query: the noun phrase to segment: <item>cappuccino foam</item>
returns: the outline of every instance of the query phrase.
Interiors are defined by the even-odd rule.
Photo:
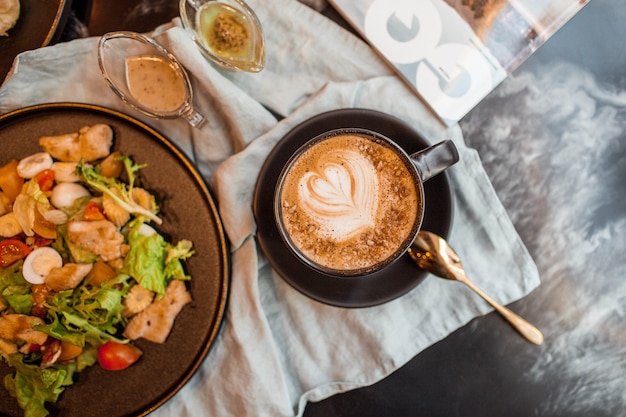
[[[414,175],[400,156],[385,143],[375,138],[355,133],[341,133],[316,143],[306,150],[295,160],[284,179],[280,198],[281,210],[284,227],[292,242],[305,257],[318,264],[332,269],[346,271],[371,268],[394,255],[412,235],[421,211],[421,199]]]

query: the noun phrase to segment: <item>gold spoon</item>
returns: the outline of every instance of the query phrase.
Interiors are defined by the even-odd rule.
[[[544,337],[540,330],[491,298],[472,283],[468,278],[464,270],[460,259],[456,253],[443,238],[433,233],[426,231],[420,231],[418,235],[408,251],[409,254],[419,267],[437,276],[448,279],[462,282],[484,299],[497,311],[523,336],[529,341],[537,345],[543,343]]]

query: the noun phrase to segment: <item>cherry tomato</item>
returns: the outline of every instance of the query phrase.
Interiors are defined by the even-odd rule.
[[[41,190],[45,192],[45,191],[49,191],[53,189],[55,179],[55,175],[53,169],[46,169],[36,174],[35,178],[37,181]]]
[[[53,243],[54,239],[45,238],[39,235],[35,234],[33,237],[33,241],[32,246],[34,248],[38,247],[49,246]]]
[[[14,239],[5,239],[0,242],[0,267],[4,268],[5,267],[17,261],[26,257],[32,250],[29,246],[22,242],[18,240]]]
[[[122,344],[110,341],[102,345],[98,349],[98,362],[103,369],[110,370],[122,370],[128,367],[137,361],[142,354],[141,350],[135,346],[130,344]]]
[[[102,208],[96,203],[90,200],[85,207],[84,215],[83,216],[83,220],[88,221],[105,220],[105,217]]]

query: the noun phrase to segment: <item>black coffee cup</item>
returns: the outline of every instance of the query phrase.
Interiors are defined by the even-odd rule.
[[[408,154],[390,138],[371,130],[356,128],[343,128],[329,131],[310,139],[293,154],[281,172],[274,192],[274,213],[279,232],[290,251],[306,265],[324,274],[339,277],[358,277],[376,272],[391,264],[407,251],[420,229],[424,213],[424,182],[456,163],[460,159],[453,141],[445,140],[413,154]]]

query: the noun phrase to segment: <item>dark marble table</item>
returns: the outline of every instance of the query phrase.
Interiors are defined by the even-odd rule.
[[[374,386],[346,393],[308,407],[306,417],[351,416],[512,416],[613,417],[626,415],[626,171],[626,4],[623,0],[593,0],[460,122],[467,143],[478,151],[497,192],[539,268],[543,283],[530,295],[509,306],[543,330],[547,340],[538,348],[518,338],[495,312],[475,320],[422,353],[397,372]]]
[[[422,353],[392,375],[373,386],[345,393],[306,407],[305,417],[361,416],[513,416],[614,417],[626,414],[626,233],[626,5],[624,0],[593,0],[460,122],[467,144],[477,149],[497,192],[539,268],[543,283],[532,293],[509,307],[540,327],[547,337],[539,348],[524,341],[495,313],[480,317]],[[66,39],[86,34],[95,35],[116,29],[148,30],[177,14],[177,1],[136,1],[121,2],[95,1],[85,2],[75,1],[71,21],[63,35]],[[321,12],[337,20],[337,15],[329,7]]]

